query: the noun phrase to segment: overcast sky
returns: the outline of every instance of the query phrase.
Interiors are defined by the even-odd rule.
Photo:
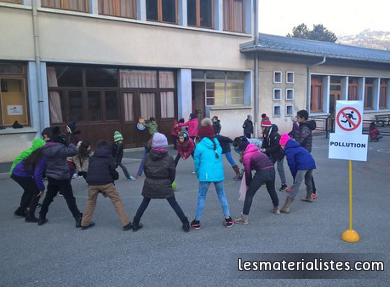
[[[323,1],[315,0],[259,0],[259,32],[284,36],[291,31],[293,27],[298,25],[304,23],[311,29],[313,24],[322,24],[338,36],[349,35],[356,34],[366,29],[381,31],[390,31],[390,0],[327,0]]]

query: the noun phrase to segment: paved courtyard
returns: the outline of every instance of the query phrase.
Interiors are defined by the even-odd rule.
[[[361,241],[353,244],[341,241],[341,233],[348,228],[348,161],[328,160],[327,140],[322,135],[314,138],[313,152],[318,168],[314,173],[319,199],[311,204],[296,200],[289,215],[273,215],[269,211],[272,205],[269,196],[263,186],[254,198],[248,227],[235,225],[231,230],[224,227],[221,208],[213,186],[209,191],[203,216],[201,230],[184,233],[181,229],[181,223],[165,200],[153,200],[142,218],[143,228],[136,233],[123,231],[111,202],[100,196],[94,216],[95,227],[85,231],[75,228],[73,219],[62,197],[56,197],[50,208],[48,215],[49,222],[43,226],[28,224],[13,215],[22,192],[18,185],[10,179],[0,179],[1,190],[0,213],[0,287],[29,286],[229,286],[389,286],[389,272],[385,270],[379,279],[367,280],[363,277],[353,280],[240,280],[231,275],[232,261],[236,253],[378,253],[384,255],[388,263],[390,247],[389,217],[390,213],[390,138],[386,137],[384,141],[371,143],[367,162],[353,162],[354,186],[354,229],[360,233]],[[194,217],[197,199],[197,180],[193,172],[193,162],[191,158],[185,162],[180,161],[177,170],[177,200],[190,220]],[[142,199],[141,193],[144,177],[135,181],[126,181],[122,175],[116,184],[129,214],[132,218]],[[232,217],[237,218],[242,210],[243,202],[238,201],[239,182],[233,181],[233,171],[224,157],[226,192]],[[87,186],[83,178],[72,181],[79,210],[84,210],[87,198]],[[131,173],[136,174],[142,152],[126,152],[126,165]],[[278,192],[280,203],[284,203],[286,193]],[[288,184],[292,183],[291,175],[285,163]],[[276,188],[280,188],[280,181],[277,175]],[[298,198],[305,192],[301,189]]]

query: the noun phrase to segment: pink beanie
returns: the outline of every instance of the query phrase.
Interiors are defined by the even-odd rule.
[[[283,134],[279,141],[279,144],[282,146],[286,146],[287,142],[291,139],[290,138],[288,134]]]

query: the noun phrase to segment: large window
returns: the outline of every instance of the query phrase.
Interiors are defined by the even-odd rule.
[[[83,12],[88,12],[88,0],[41,0],[41,6],[44,7],[60,9],[76,11]]]
[[[187,0],[187,6],[188,26],[194,26],[208,28],[214,28],[213,22],[214,8],[214,0]]]
[[[311,97],[310,106],[311,112],[322,112],[323,110],[323,87],[322,78],[320,77],[312,77],[311,80]]]
[[[0,0],[0,2],[13,3],[17,4],[21,4],[23,2],[20,0]]]
[[[147,20],[152,21],[157,21],[162,22],[173,23],[177,24],[178,20],[178,12],[177,14],[178,6],[178,0],[146,0],[146,8]]]
[[[364,109],[368,110],[373,109],[374,90],[373,80],[371,79],[366,79],[365,84],[365,90],[364,105]]]
[[[225,31],[229,31],[243,33],[245,32],[245,0],[223,0],[223,15],[224,29]]]
[[[349,78],[348,95],[348,100],[353,101],[359,100],[358,99],[358,79],[356,78]]]
[[[16,121],[23,125],[29,125],[28,106],[28,102],[26,88],[26,65],[19,63],[0,63],[0,125],[5,126],[11,126]]]
[[[390,82],[386,79],[381,79],[380,86],[380,91],[379,104],[379,108],[382,109],[387,109],[387,104],[388,86],[388,82]]]
[[[99,14],[105,15],[122,17],[127,18],[137,18],[137,11],[136,0],[99,0]]]

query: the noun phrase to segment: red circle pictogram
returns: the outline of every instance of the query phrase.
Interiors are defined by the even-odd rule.
[[[342,109],[341,109],[337,115],[336,120],[337,124],[342,130],[347,131],[352,131],[356,129],[360,126],[362,119],[361,115],[358,110],[352,107],[346,107]],[[344,111],[346,110],[350,110],[356,113],[356,116],[358,117],[358,121],[356,124]],[[340,116],[342,116],[347,120],[342,123],[348,123],[350,127],[350,128],[345,128],[341,122]]]

